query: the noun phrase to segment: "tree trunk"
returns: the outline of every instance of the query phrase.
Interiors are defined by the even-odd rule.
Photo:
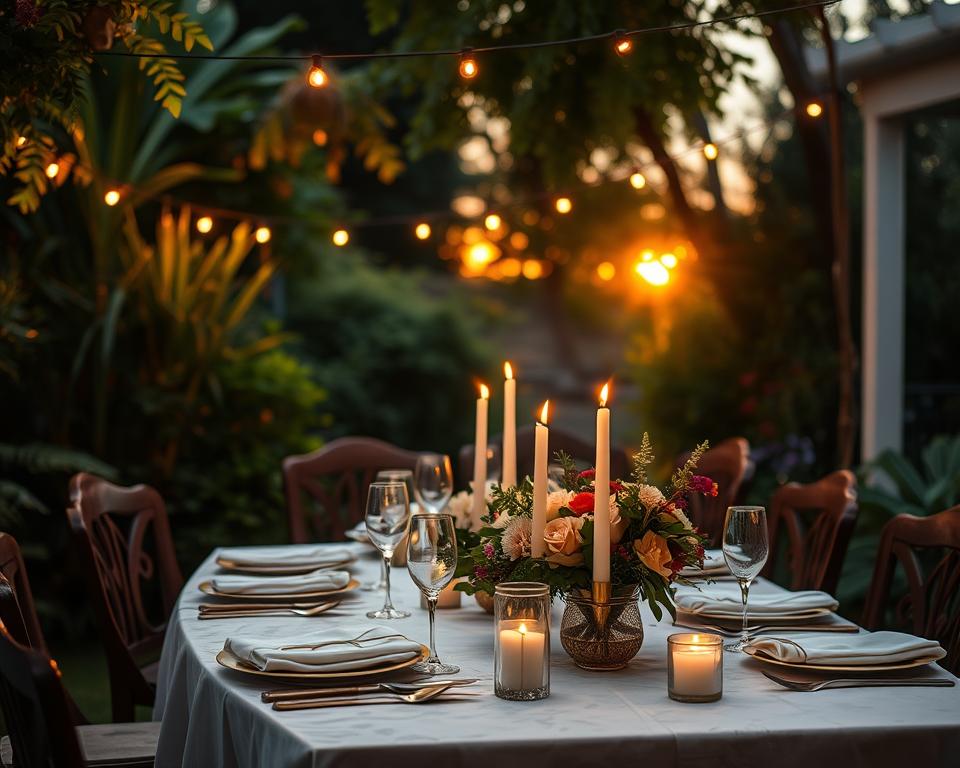
[[[708,187],[715,200],[715,211],[726,227],[729,223],[729,212],[724,199],[722,185],[720,179],[717,160],[707,158],[707,181]],[[697,110],[691,118],[704,143],[712,143],[709,125],[702,111]]]

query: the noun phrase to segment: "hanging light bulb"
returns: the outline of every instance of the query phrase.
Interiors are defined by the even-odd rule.
[[[459,73],[462,78],[467,79],[472,79],[478,74],[479,70],[477,62],[472,53],[472,48],[464,48],[460,54],[459,67]]]
[[[321,147],[326,145],[328,141],[328,135],[326,131],[322,129],[317,129],[312,133],[312,138],[315,145]]]
[[[348,231],[342,228],[340,228],[332,233],[332,242],[337,246],[341,247],[346,245],[349,241],[350,237]]]
[[[638,190],[644,188],[646,184],[646,178],[638,169],[631,174],[629,178],[630,183],[633,188]]]
[[[104,201],[107,206],[112,207],[117,205],[122,197],[119,190],[113,188],[107,191],[104,195]]]
[[[718,148],[713,142],[707,142],[703,147],[703,153],[707,160],[715,160],[718,156]]]
[[[204,215],[197,219],[196,226],[197,231],[202,234],[207,234],[213,229],[213,219],[209,216]]]
[[[614,49],[618,55],[623,56],[627,55],[633,51],[633,41],[625,34],[624,30],[617,30],[614,34]]]
[[[17,138],[16,144],[17,148],[21,148],[26,144],[27,140],[26,136],[22,135]]]
[[[421,222],[416,225],[414,232],[418,240],[425,240],[429,238],[432,232],[430,225],[426,222]]]
[[[257,228],[254,234],[256,242],[260,244],[266,244],[271,240],[272,234],[270,228],[264,225]]]
[[[484,224],[487,230],[494,231],[500,228],[502,222],[501,218],[498,214],[492,213],[485,216]]]
[[[814,101],[807,104],[805,108],[806,114],[813,118],[817,118],[821,116],[823,112],[823,108],[821,104],[815,101]]]
[[[312,58],[312,64],[307,75],[307,81],[310,86],[316,88],[323,88],[329,83],[329,77],[321,65],[321,57],[315,54]]]
[[[48,164],[45,170],[45,173],[48,178],[52,179],[56,178],[59,173],[60,169],[59,163],[54,161]]]
[[[573,205],[572,200],[568,197],[562,196],[555,199],[555,208],[558,213],[563,214],[569,213],[572,209]]]

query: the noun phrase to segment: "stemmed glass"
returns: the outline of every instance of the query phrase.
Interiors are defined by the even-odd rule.
[[[446,506],[452,496],[453,486],[452,467],[450,457],[446,455],[432,454],[424,454],[419,457],[416,464],[414,479],[414,488],[417,501],[425,513],[439,514]]]
[[[458,560],[456,535],[452,516],[444,514],[419,514],[412,517],[408,540],[408,571],[427,601],[429,612],[430,640],[430,658],[413,665],[412,670],[428,674],[453,674],[459,672],[460,667],[442,663],[437,655],[435,637],[435,611],[440,592],[454,577]]]
[[[411,470],[407,469],[388,469],[378,471],[375,479],[379,482],[402,482],[407,486],[408,498],[412,498],[413,494],[413,474]],[[378,581],[365,584],[360,588],[365,591],[383,591],[386,587],[386,571],[388,566],[381,557],[380,566],[380,576]]]
[[[769,547],[765,509],[758,506],[733,506],[728,508],[725,519],[722,549],[726,563],[731,573],[737,580],[740,586],[743,606],[741,637],[737,642],[725,645],[725,650],[733,652],[741,651],[749,639],[748,630],[748,596],[751,583],[766,563]]]
[[[384,557],[385,599],[383,609],[366,613],[368,618],[379,619],[396,619],[410,616],[410,612],[397,609],[392,605],[390,590],[390,561],[398,545],[403,539],[410,516],[410,508],[406,485],[401,482],[385,482],[380,481],[371,483],[368,493],[365,520],[368,536]]]

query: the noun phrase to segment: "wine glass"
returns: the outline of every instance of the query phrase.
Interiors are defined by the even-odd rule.
[[[390,561],[396,549],[405,534],[410,515],[410,508],[406,485],[401,482],[386,482],[379,481],[371,483],[369,488],[366,509],[365,522],[368,534],[372,542],[382,554],[384,562],[385,588],[385,600],[383,609],[366,613],[368,618],[379,619],[396,619],[410,616],[410,612],[397,609],[392,605],[390,590]]]
[[[408,571],[428,602],[430,634],[430,657],[414,665],[411,669],[418,672],[434,675],[439,674],[453,674],[459,672],[459,667],[441,662],[436,652],[435,633],[435,611],[440,592],[453,579],[458,560],[456,535],[452,516],[444,514],[425,514],[412,516],[408,540]]]
[[[725,519],[722,549],[726,563],[731,573],[737,580],[740,586],[743,606],[741,638],[736,642],[724,646],[726,651],[741,652],[748,639],[748,597],[750,584],[766,563],[769,547],[765,509],[758,506],[733,506],[728,508]]]
[[[434,454],[423,454],[417,460],[414,479],[414,486],[416,498],[423,511],[434,514],[440,513],[446,506],[452,495],[453,487],[452,467],[450,457],[446,455]]]
[[[413,474],[411,470],[407,469],[385,469],[377,472],[375,480],[379,482],[402,482],[407,486],[408,498],[413,498]],[[365,584],[360,588],[364,591],[383,591],[386,587],[386,572],[387,566],[381,557],[380,564],[380,576],[378,581]]]

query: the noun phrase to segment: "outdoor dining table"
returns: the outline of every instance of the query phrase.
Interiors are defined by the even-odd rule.
[[[468,597],[461,608],[438,611],[437,640],[440,657],[463,668],[460,675],[479,678],[475,699],[414,705],[366,706],[282,712],[262,703],[260,693],[278,684],[222,668],[214,659],[228,636],[248,635],[294,639],[334,627],[336,622],[366,622],[364,612],[381,604],[383,593],[356,591],[341,607],[340,616],[247,618],[199,621],[197,605],[212,599],[197,587],[217,571],[214,552],[187,581],[168,627],[160,665],[154,717],[163,720],[156,766],[275,766],[285,768],[341,766],[562,766],[627,765],[666,768],[673,766],[769,766],[802,768],[904,766],[955,768],[960,765],[960,688],[905,687],[840,689],[806,693],[787,690],[762,676],[760,663],[742,654],[724,653],[723,698],[712,704],[683,704],[667,697],[666,637],[679,629],[644,612],[644,646],[626,669],[614,672],[589,672],[576,667],[560,646],[558,631],[563,604],[557,600],[552,615],[551,696],[540,702],[514,702],[493,695],[493,620]],[[412,617],[387,623],[410,638],[424,642],[428,631],[427,612],[420,608],[419,593],[403,569],[393,569],[394,604],[412,611]],[[370,549],[358,544],[363,553],[352,571],[364,583],[376,580],[379,566]],[[754,586],[757,592],[780,589],[761,580]]]

